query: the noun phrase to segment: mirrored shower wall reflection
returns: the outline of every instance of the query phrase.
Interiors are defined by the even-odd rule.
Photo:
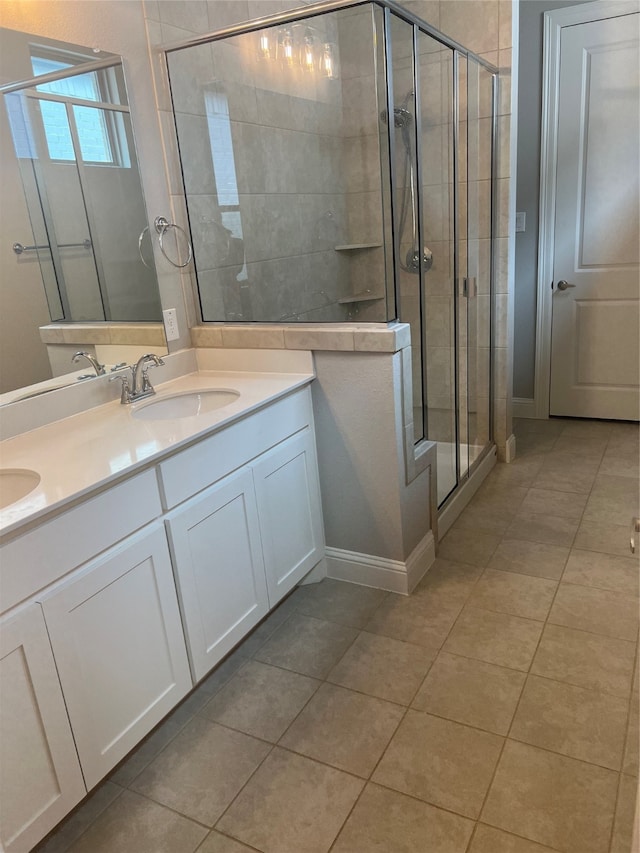
[[[249,31],[215,36],[166,52],[203,322],[385,323],[396,318],[411,325],[415,440],[438,441],[438,492],[441,505],[467,475],[491,443],[491,298],[494,70],[391,3],[370,2],[329,11],[280,18],[273,26],[247,25]]]

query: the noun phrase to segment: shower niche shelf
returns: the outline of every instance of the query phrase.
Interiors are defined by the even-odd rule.
[[[383,244],[379,242],[375,243],[364,243],[344,244],[335,246],[334,249],[336,251],[354,251],[378,248],[382,248]]]
[[[368,291],[354,294],[355,295],[340,298],[337,300],[338,304],[347,304],[368,301],[376,301],[384,299],[384,296],[375,294]]]

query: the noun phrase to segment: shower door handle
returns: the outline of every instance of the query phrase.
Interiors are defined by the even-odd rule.
[[[462,295],[469,299],[473,298],[477,296],[477,284],[476,277],[466,277],[462,279]]]
[[[633,555],[640,547],[640,541],[639,537],[640,533],[640,518],[634,517],[632,520],[630,540],[630,550]]]

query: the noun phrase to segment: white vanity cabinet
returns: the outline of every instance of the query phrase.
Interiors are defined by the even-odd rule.
[[[120,760],[165,716],[192,687],[168,547],[161,523],[154,523],[79,570],[41,601],[87,788],[91,789]]]
[[[85,796],[86,792],[41,608],[33,603],[0,620],[0,678],[2,696],[0,714],[0,849],[10,853],[23,853],[34,845],[48,832]]]
[[[261,547],[260,532],[251,471],[245,467],[238,472],[228,476],[170,514],[167,522],[194,681],[198,681],[248,633],[268,613],[269,605]]]
[[[40,840],[252,629],[323,557],[323,531],[310,388],[301,386],[266,405],[251,407],[237,420],[194,436],[193,442],[174,451],[168,442],[162,457],[141,471],[121,472],[119,481],[84,497],[80,494],[38,523],[35,519],[0,545],[1,728],[0,851],[23,853]]]
[[[288,592],[319,562],[324,552],[324,539],[315,446],[312,429],[307,427],[264,454],[251,464],[255,485],[270,606],[274,606]]]
[[[174,456],[160,466],[165,501],[171,506],[197,489],[203,490],[165,515],[194,681],[199,681],[323,558],[324,546],[319,485],[309,389],[304,389],[264,410],[250,416],[232,428],[238,432],[224,431]]]

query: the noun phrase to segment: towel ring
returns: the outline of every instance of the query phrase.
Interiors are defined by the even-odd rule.
[[[159,236],[158,240],[160,249],[165,258],[176,268],[184,268],[192,261],[192,246],[186,231],[181,227],[168,221],[165,217],[159,216],[154,221],[154,226]],[[172,228],[183,233],[187,243],[188,251],[188,255],[187,260],[183,263],[179,263],[172,260],[167,254],[163,245],[163,240],[167,231]]]

